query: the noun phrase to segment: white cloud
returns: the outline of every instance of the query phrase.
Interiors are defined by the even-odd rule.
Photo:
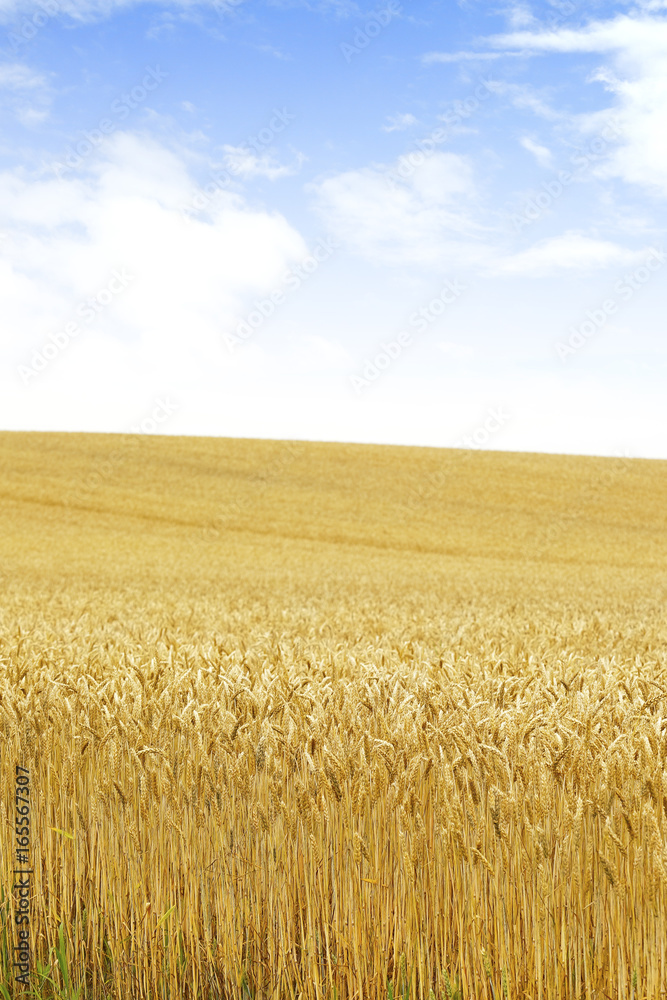
[[[8,63],[0,65],[0,89],[4,89],[12,91],[20,91],[29,90],[37,88],[42,89],[47,87],[47,82],[45,77],[41,74],[37,73],[27,66],[23,64],[15,63]]]
[[[520,110],[527,110],[539,117],[550,121],[559,122],[569,120],[570,116],[552,107],[539,92],[527,85],[509,83],[503,80],[489,81],[488,87],[498,96],[505,96],[511,101],[512,105]]]
[[[44,5],[49,16],[65,14],[75,20],[86,21],[109,15],[117,8],[128,8],[142,2],[164,3],[164,0],[48,0]],[[270,0],[271,5],[277,7],[288,7],[296,3],[308,9],[327,14],[332,13],[339,17],[358,16],[360,12],[359,5],[351,0]],[[220,17],[231,17],[247,0],[167,0],[169,6],[187,10],[195,6],[212,7]],[[35,8],[34,0],[0,0],[0,20],[9,21],[22,12],[33,13]],[[169,29],[170,24],[167,18],[167,23],[153,25],[148,33],[149,37],[156,37],[162,30]],[[56,11],[51,10],[55,3]]]
[[[553,31],[527,31],[513,32],[491,37],[488,42],[497,48],[519,47],[526,52],[626,52],[630,63],[635,61],[638,55],[636,49],[638,45],[644,50],[659,51],[666,23],[660,18],[635,18],[625,14],[607,21],[597,21],[580,28],[563,27]]]
[[[0,106],[7,108],[21,124],[28,128],[41,124],[49,115],[53,95],[46,77],[21,63],[0,63]]]
[[[436,152],[429,156],[407,153],[390,168],[377,166],[348,171],[308,186],[329,229],[353,250],[375,263],[392,265],[411,264],[436,267],[455,262],[461,264],[477,261],[486,254],[479,240],[483,230],[473,219],[476,194],[471,168],[467,159],[451,153]]]
[[[273,180],[298,173],[306,158],[303,153],[297,153],[295,161],[292,165],[280,165],[271,153],[265,153],[257,155],[249,150],[246,146],[238,146],[224,145],[225,157],[225,166],[234,174],[243,178],[264,177]]]
[[[527,4],[514,4],[506,11],[511,28],[521,28],[535,23],[535,18]]]
[[[440,63],[451,63],[463,61],[485,61],[496,60],[511,54],[509,53],[487,52],[461,51],[449,53],[445,52],[432,52],[424,54],[421,61],[425,64]]]
[[[30,179],[22,169],[0,173],[0,230],[7,236],[0,244],[0,282],[3,287],[2,391],[32,392],[35,400],[44,392],[72,393],[80,400],[82,392],[117,403],[120,393],[143,401],[153,385],[162,390],[178,384],[213,385],[228,356],[220,339],[246,310],[251,296],[266,294],[278,285],[289,265],[307,254],[305,242],[280,214],[250,210],[240,196],[221,191],[205,219],[187,220],[181,210],[194,186],[180,160],[155,142],[130,133],[116,133],[109,139],[104,155],[73,176],[61,179]],[[33,353],[73,322],[80,331],[39,376],[22,385],[17,366],[30,364]],[[89,325],[80,306],[108,287],[114,271],[131,276]]]
[[[45,6],[47,16],[51,17],[65,14],[76,20],[87,20],[93,16],[108,14],[112,8],[130,6],[131,0],[55,0],[54,4],[48,2]],[[5,22],[12,21],[20,14],[34,11],[35,5],[26,0],[0,0],[0,20]],[[40,21],[44,15],[40,13]]]
[[[272,56],[277,59],[283,61],[292,61],[292,56],[271,45],[266,44],[256,45],[256,50]]]
[[[667,62],[664,55],[667,50],[667,20],[661,17],[623,15],[607,21],[596,21],[581,29],[568,28],[547,32],[515,32],[489,39],[496,48],[514,48],[518,46],[535,53],[546,52],[575,53],[586,52],[606,54],[611,59],[611,66],[602,66],[590,80],[603,84],[615,99],[611,109],[620,126],[621,134],[619,141],[596,171],[599,176],[619,177],[627,182],[643,186],[662,196],[667,196]],[[572,124],[586,134],[598,129],[601,116],[610,114],[608,108],[591,115],[583,115],[573,119]]]
[[[641,255],[614,242],[574,231],[540,241],[519,253],[509,254],[503,249],[501,234],[478,224],[478,198],[469,161],[465,158],[451,153],[436,153],[424,159],[418,168],[411,167],[407,155],[385,170],[377,166],[346,172],[308,186],[328,227],[349,249],[377,265],[469,268],[481,275],[515,275],[530,278],[576,271],[591,271],[637,262]],[[400,179],[404,167],[407,173]]]
[[[388,119],[389,125],[382,125],[382,130],[389,133],[395,131],[402,131],[418,123],[418,119],[413,115],[409,113],[402,113]]]
[[[642,254],[628,250],[612,242],[591,238],[577,232],[569,232],[561,236],[540,241],[525,251],[506,257],[498,258],[492,268],[498,273],[512,275],[538,276],[552,274],[559,271],[583,271],[633,263],[641,258]]]
[[[50,112],[49,108],[42,108],[25,105],[16,108],[15,112],[17,118],[25,127],[30,128],[34,126],[41,125],[49,116]]]
[[[524,148],[534,156],[540,166],[549,167],[553,164],[553,156],[550,150],[546,147],[537,143],[528,137],[522,137],[519,142]]]

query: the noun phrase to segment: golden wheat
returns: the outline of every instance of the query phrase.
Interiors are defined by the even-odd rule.
[[[485,454],[256,442],[149,439],[134,442],[112,477],[93,478],[110,453],[124,454],[124,439],[71,435],[0,435],[3,499],[0,717],[2,920],[9,927],[15,914],[13,817],[15,765],[30,767],[33,878],[30,929],[34,984],[44,997],[56,996],[35,961],[64,989],[54,951],[63,931],[69,979],[87,998],[309,998],[462,997],[664,997],[667,987],[667,683],[666,625],[667,485],[664,463]],[[4,950],[2,971],[11,995],[20,995]],[[256,488],[257,469],[273,470]]]

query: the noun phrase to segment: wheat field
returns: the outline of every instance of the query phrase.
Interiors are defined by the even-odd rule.
[[[0,743],[0,995],[137,1000],[244,998],[323,1000],[656,998],[667,993],[667,462],[288,442],[110,435],[4,433],[0,435]],[[17,764],[30,774],[30,989],[16,982],[12,968],[16,925],[14,800]]]

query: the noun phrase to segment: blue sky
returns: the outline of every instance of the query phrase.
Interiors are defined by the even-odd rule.
[[[216,3],[96,0],[0,0],[0,424],[7,429],[97,430],[358,441],[667,458],[666,382],[667,2],[553,2],[488,5],[469,0],[384,0],[369,6],[345,0],[220,0]]]

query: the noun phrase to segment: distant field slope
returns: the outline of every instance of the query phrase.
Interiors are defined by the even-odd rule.
[[[483,452],[443,449],[129,435],[0,433],[0,499],[3,529],[30,549],[29,537],[67,540],[89,533],[103,545],[118,535],[174,539],[203,555],[210,543],[269,535],[269,546],[314,542],[471,558],[644,567],[664,567],[667,550],[667,463],[661,461]]]
[[[0,995],[21,996],[13,960],[19,897],[14,881],[17,819],[29,827],[29,978],[37,996],[125,1000],[432,1000],[592,998],[665,1000],[667,976],[667,462],[291,442],[73,434],[0,433]],[[16,817],[17,764],[29,774],[30,808]]]

